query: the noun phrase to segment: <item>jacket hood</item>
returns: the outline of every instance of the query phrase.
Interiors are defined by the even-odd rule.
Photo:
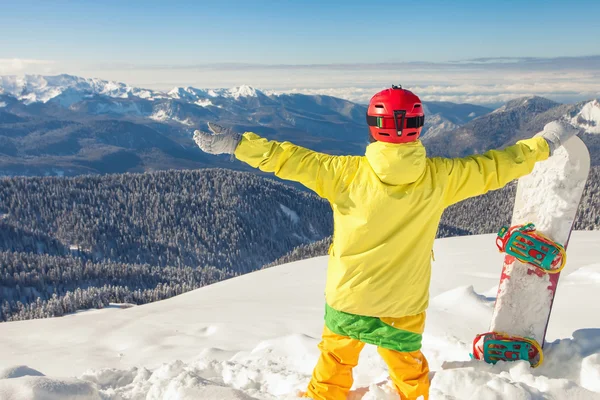
[[[424,172],[426,165],[426,149],[418,139],[417,141],[403,144],[397,144],[382,142],[375,142],[368,145],[366,151],[366,158],[375,173],[381,181],[387,184],[394,185],[406,184],[415,182]]]

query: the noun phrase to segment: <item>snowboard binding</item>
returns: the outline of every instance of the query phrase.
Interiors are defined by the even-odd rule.
[[[523,225],[518,225],[511,227],[503,226],[499,231],[496,243],[500,251],[512,256],[524,263],[528,263],[541,269],[548,273],[553,274],[558,273],[563,269],[566,264],[566,251],[562,245],[553,241],[544,235],[537,231],[534,224],[530,223]]]
[[[533,368],[539,366],[543,361],[543,352],[541,346],[533,339],[516,336],[495,332],[489,332],[476,336],[473,345],[473,357],[491,364],[495,364],[499,361],[514,361],[523,360],[528,361]]]

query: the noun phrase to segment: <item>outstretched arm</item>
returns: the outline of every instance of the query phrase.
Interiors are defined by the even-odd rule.
[[[299,182],[319,195],[333,202],[338,194],[346,188],[354,174],[350,172],[358,166],[359,157],[345,156],[334,156],[316,152],[287,142],[270,141],[250,132],[245,133],[241,136],[222,129],[214,129],[215,125],[209,123],[209,127],[216,135],[196,131],[195,140],[204,151],[215,154],[219,154],[211,151],[214,146],[210,144],[213,140],[224,145],[219,147],[220,153],[233,153],[237,159],[265,172],[270,172],[282,179]]]
[[[337,194],[342,191],[348,185],[352,175],[347,170],[358,163],[358,158],[350,156],[334,156],[313,151],[287,142],[270,141],[248,131],[243,136],[234,154],[236,158],[262,171],[273,173],[280,178],[298,182],[315,192],[320,196],[333,202]]]
[[[439,169],[446,170],[448,177],[447,184],[445,189],[444,204],[448,206],[468,198],[481,195],[491,190],[495,190],[503,187],[513,180],[528,174],[532,171],[536,162],[546,160],[553,151],[579,131],[568,123],[555,121],[546,125],[544,129],[533,138],[521,141],[501,151],[493,150],[481,155],[477,155],[453,159],[434,159]]]

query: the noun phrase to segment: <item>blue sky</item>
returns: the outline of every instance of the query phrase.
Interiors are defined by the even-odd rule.
[[[0,54],[9,58],[32,58],[116,62],[189,64],[219,62],[294,64],[420,61],[440,61],[499,56],[527,56],[544,57],[589,55],[600,53],[600,24],[598,20],[600,1],[386,1],[322,1],[308,0],[286,1],[157,1],[153,0],[51,1],[1,0],[0,5]]]
[[[321,0],[238,1],[234,0],[189,1],[87,0],[0,0],[0,75],[33,73],[50,75],[62,73],[120,81],[137,86],[166,90],[175,86],[228,87],[246,84],[269,90],[329,94],[363,102],[377,89],[396,83],[419,89],[426,98],[492,104],[523,95],[543,95],[563,102],[600,96],[600,0],[560,1],[489,1]],[[510,62],[472,60],[511,56]]]

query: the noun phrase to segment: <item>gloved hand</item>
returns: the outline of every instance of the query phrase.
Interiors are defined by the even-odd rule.
[[[579,133],[579,129],[568,122],[564,120],[557,120],[546,124],[543,130],[534,136],[541,136],[545,138],[549,145],[550,149],[550,155],[552,155],[556,149],[563,145],[568,140]]]
[[[193,138],[197,145],[205,152],[211,154],[233,154],[241,139],[241,135],[232,131],[232,130],[210,122],[207,125],[211,133],[198,130],[195,131]]]

